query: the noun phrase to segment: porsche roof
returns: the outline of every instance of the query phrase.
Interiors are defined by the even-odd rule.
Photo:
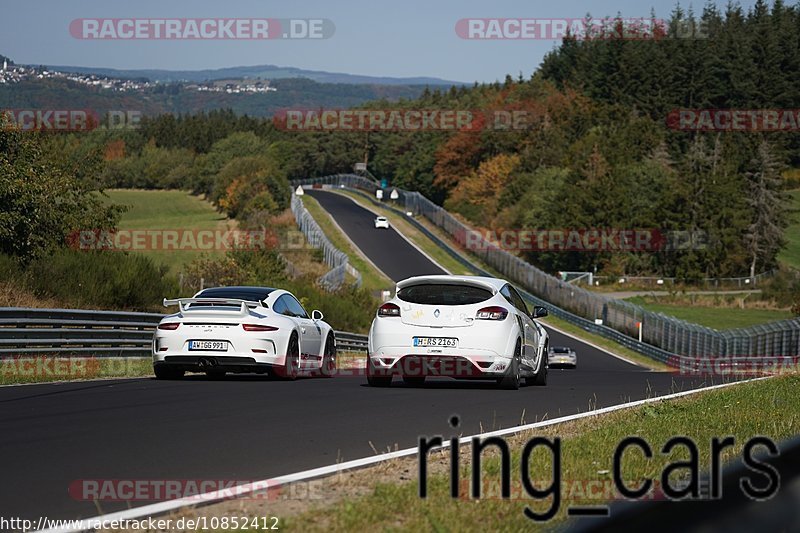
[[[233,286],[229,287],[217,287],[204,289],[197,294],[197,297],[230,298],[256,302],[263,300],[271,293],[278,289],[266,287],[242,286]]]

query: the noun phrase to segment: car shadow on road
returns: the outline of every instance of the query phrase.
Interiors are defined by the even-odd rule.
[[[502,390],[495,381],[487,380],[461,380],[441,378],[436,380],[426,380],[425,384],[417,385],[408,384],[399,379],[393,380],[391,389],[437,390]],[[529,386],[524,383],[520,385],[520,389],[527,388],[536,389],[537,387]],[[361,387],[371,387],[366,383],[362,383]]]

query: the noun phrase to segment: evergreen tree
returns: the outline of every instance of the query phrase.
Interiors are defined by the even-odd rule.
[[[781,165],[774,155],[768,142],[764,140],[759,144],[757,155],[752,162],[751,169],[746,173],[749,189],[748,203],[751,209],[752,217],[746,233],[746,246],[750,261],[750,277],[755,277],[757,266],[766,267],[773,266],[777,253],[784,244],[783,232],[787,224],[787,217],[785,199],[782,192],[782,180],[780,174]]]

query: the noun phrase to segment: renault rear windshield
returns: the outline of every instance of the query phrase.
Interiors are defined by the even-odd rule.
[[[403,287],[397,292],[397,298],[410,303],[432,305],[467,305],[479,303],[490,299],[493,295],[492,291],[487,289],[470,285],[446,284],[420,284]]]

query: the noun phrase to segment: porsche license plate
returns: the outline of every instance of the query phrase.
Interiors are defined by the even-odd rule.
[[[413,345],[416,347],[437,347],[456,348],[458,345],[458,339],[454,338],[432,337],[413,337]]]
[[[228,351],[228,341],[214,341],[198,340],[194,340],[189,342],[189,350],[192,351],[198,350],[203,351]]]

